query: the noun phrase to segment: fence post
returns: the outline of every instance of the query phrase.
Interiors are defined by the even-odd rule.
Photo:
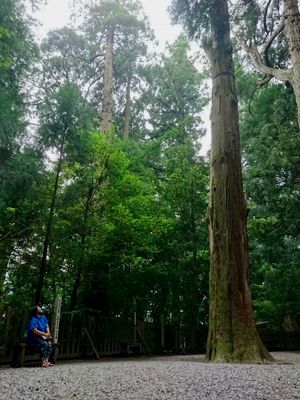
[[[54,344],[57,344],[58,342],[59,326],[60,322],[61,308],[62,300],[61,296],[57,296],[55,300],[54,310],[53,325],[53,336]]]
[[[133,343],[136,343],[137,341],[137,319],[136,304],[136,300],[137,299],[133,298],[134,311],[133,316],[133,335],[134,335],[133,339]]]
[[[160,322],[161,330],[161,341],[160,346],[161,344],[161,350],[164,350],[165,346],[165,332],[164,319],[162,314],[160,320],[161,324]]]

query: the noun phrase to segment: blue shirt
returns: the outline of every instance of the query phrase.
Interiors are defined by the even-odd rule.
[[[48,324],[48,320],[47,319],[44,315],[39,315],[41,316],[35,316],[31,317],[30,321],[28,322],[27,327],[26,339],[30,341],[37,337],[32,331],[35,329],[39,330],[39,331],[47,333],[46,332],[46,328]]]

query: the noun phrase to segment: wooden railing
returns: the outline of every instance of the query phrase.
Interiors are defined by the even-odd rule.
[[[24,341],[25,329],[29,314],[28,311],[0,304],[0,361],[5,360],[10,358],[11,348],[11,344],[16,342],[20,342]]]
[[[157,354],[163,351],[176,353],[181,352],[197,353],[205,351],[205,347],[207,332],[206,328],[200,327],[195,330],[185,330],[169,324],[163,327],[157,326],[152,323],[137,320],[135,327],[132,319],[103,317],[99,311],[93,310],[83,310],[85,311],[62,312],[61,317],[59,336],[59,348],[57,358],[73,358],[102,356],[126,354],[130,346],[140,342],[140,350],[146,354]],[[12,343],[23,342],[29,311],[0,305],[0,363],[10,362]],[[260,335],[267,348],[271,351],[282,350],[300,350],[300,333],[274,332],[262,331]],[[50,322],[51,316],[47,315]]]
[[[133,342],[133,328],[131,320],[116,318],[105,318],[95,312],[89,311],[84,312],[78,312],[62,313],[59,336],[59,342],[60,346],[58,356],[58,358],[70,358],[86,356],[92,356],[95,348],[100,356],[119,354],[122,352],[122,347],[127,343]]]
[[[269,351],[291,351],[300,350],[300,332],[281,332],[260,332],[260,336],[263,342]]]
[[[142,342],[137,336],[137,330],[142,337],[143,341],[152,353],[158,353],[161,349],[160,327],[157,327],[150,323],[138,321],[135,329],[132,320],[128,319],[102,317],[98,311],[94,310],[86,310],[84,311],[62,312],[61,317],[59,335],[59,347],[57,358],[74,358],[95,356],[95,352],[102,356],[114,355],[121,354],[126,352],[126,347],[130,344],[134,344],[135,340]],[[12,343],[23,342],[26,330],[26,324],[28,320],[29,311],[7,306],[0,306],[0,362],[8,362],[11,356]],[[143,352],[147,353],[143,345],[141,343],[141,348]],[[51,315],[47,315],[50,322],[51,320]]]

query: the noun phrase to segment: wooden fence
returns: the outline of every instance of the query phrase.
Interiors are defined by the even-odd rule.
[[[261,331],[260,336],[263,342],[269,351],[293,351],[300,350],[300,332],[277,332],[267,331],[262,333]]]
[[[197,353],[205,353],[205,348],[207,332],[205,327],[189,329],[171,325],[157,326],[152,323],[137,320],[136,328],[133,325],[133,321],[129,319],[102,317],[98,311],[92,310],[63,312],[61,318],[59,336],[59,347],[58,358],[74,358],[115,355],[127,354],[128,346],[138,342],[143,353],[159,354],[163,352],[174,353],[182,352]],[[11,355],[11,348],[13,343],[24,341],[25,328],[28,319],[29,311],[0,305],[0,363],[9,362]],[[281,350],[300,350],[300,333],[273,332],[263,331],[260,335],[267,348],[272,351]],[[50,322],[52,315],[47,315]]]
[[[95,351],[101,356],[121,354],[126,346],[134,343],[135,334],[133,324],[131,320],[118,318],[109,318],[103,317],[94,311],[86,311],[81,313],[77,312],[62,313],[59,337],[59,342],[60,346],[58,356],[60,358],[74,358],[86,356],[92,356]],[[159,347],[160,333],[159,328],[154,327],[138,321],[137,330],[147,345],[153,352]]]
[[[149,323],[138,320],[135,328],[131,319],[111,318],[102,317],[100,313],[95,310],[84,310],[86,311],[62,312],[61,317],[59,335],[59,345],[58,358],[77,358],[94,356],[96,351],[100,356],[117,355],[127,352],[127,346],[135,343],[135,341],[141,344],[141,351],[145,353],[149,352],[153,353],[157,353],[161,351],[161,328]],[[12,344],[18,342],[23,342],[26,330],[26,324],[28,320],[29,311],[5,306],[0,306],[0,362],[8,362],[10,358]],[[52,320],[51,315],[47,315],[50,322]]]
[[[26,323],[28,319],[29,312],[18,308],[15,308],[0,304],[0,362],[10,361],[11,345],[13,343],[20,342],[24,341],[25,329]]]

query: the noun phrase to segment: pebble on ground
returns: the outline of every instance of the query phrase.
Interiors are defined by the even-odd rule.
[[[142,400],[203,400],[300,400],[300,352],[291,352],[287,353],[273,353],[276,363],[268,364],[213,364],[204,362],[203,356],[184,356],[125,359],[77,362],[59,362],[52,368],[22,368],[16,369],[5,367],[0,367],[0,400],[68,400],[72,399],[101,400],[125,400],[129,399]]]

